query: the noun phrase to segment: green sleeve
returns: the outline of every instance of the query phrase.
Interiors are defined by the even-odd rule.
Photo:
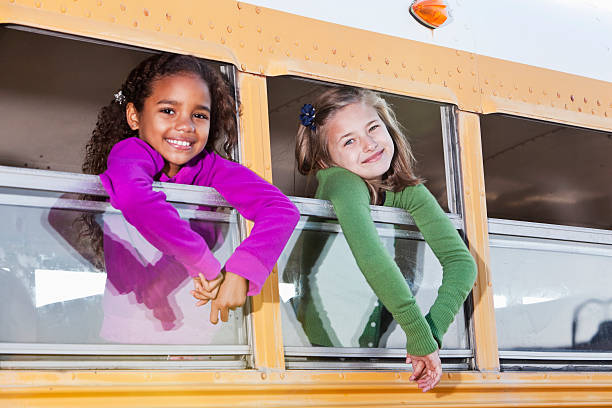
[[[358,176],[345,169],[333,167],[318,172],[319,187],[317,191],[317,198],[331,200],[343,232],[358,266],[375,293],[405,332],[407,337],[406,349],[409,354],[418,355],[426,355],[435,351],[438,347],[427,322],[421,312],[400,270],[384,246],[378,235],[370,213],[370,196],[364,181]]]
[[[388,194],[384,205],[403,208],[410,213],[424,238],[442,265],[443,271],[442,283],[438,291],[438,295],[429,312],[425,317],[437,342],[441,346],[443,337],[454,318],[473,286],[476,276],[476,266],[475,262],[455,228],[434,197],[423,184],[405,188],[402,192]]]

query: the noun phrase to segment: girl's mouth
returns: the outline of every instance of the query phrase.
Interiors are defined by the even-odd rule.
[[[165,139],[166,142],[171,145],[174,149],[185,151],[190,150],[193,143],[186,140],[174,139]]]
[[[381,150],[375,153],[370,156],[365,160],[361,163],[366,164],[372,163],[377,161],[381,158],[384,151],[384,149],[381,149]]]

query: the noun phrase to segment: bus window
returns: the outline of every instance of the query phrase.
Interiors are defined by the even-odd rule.
[[[198,309],[191,294],[193,282],[183,265],[153,247],[109,203],[105,192],[96,176],[80,174],[85,145],[91,134],[99,108],[109,102],[131,68],[149,55],[149,51],[1,27],[0,36],[5,56],[0,77],[0,121],[4,134],[0,141],[0,213],[5,222],[0,233],[0,293],[6,304],[0,312],[2,368],[244,368],[251,351],[244,309],[231,312],[229,323],[214,325],[209,322],[210,303]],[[222,264],[240,243],[239,216],[210,188],[165,184],[154,187],[164,191],[179,213],[206,242]]]
[[[292,195],[303,216],[278,263],[283,332],[287,369],[325,368],[356,368],[405,369],[405,334],[378,300],[360,271],[327,201],[313,199],[317,179],[303,177],[295,169],[295,140],[301,105],[312,101],[326,84],[292,78],[268,78],[268,91],[273,172],[274,183],[286,193]],[[456,164],[451,160],[445,160],[444,144],[443,129],[454,129],[453,124],[443,122],[453,120],[452,107],[385,94],[410,138],[413,150],[419,161],[418,173],[427,179],[426,183],[447,212],[447,184],[456,182],[446,178],[446,174],[456,174]],[[435,299],[442,276],[440,264],[416,228],[413,221],[404,210],[372,206],[372,215],[382,242],[402,271],[422,310],[427,311]],[[471,355],[465,312],[461,310],[444,338],[442,357],[446,369],[469,367]],[[461,214],[450,214],[458,229],[462,229]],[[445,171],[445,166],[451,166],[453,171]]]
[[[609,364],[612,360],[612,300],[608,289],[612,283],[612,219],[610,215],[612,195],[608,180],[612,177],[612,134],[497,115],[481,117],[485,180],[486,186],[495,310],[501,362],[507,368],[540,364],[544,361],[555,367],[563,367],[596,364]]]

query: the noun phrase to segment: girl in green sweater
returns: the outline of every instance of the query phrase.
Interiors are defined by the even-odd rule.
[[[315,198],[331,200],[346,239],[360,269],[372,289],[406,334],[407,363],[413,366],[412,378],[424,392],[433,388],[440,380],[442,372],[439,354],[443,336],[472,288],[476,277],[475,262],[452,224],[435,199],[414,173],[414,158],[392,110],[380,96],[371,91],[349,87],[334,87],[325,91],[311,104],[304,105],[301,111],[296,150],[298,169],[302,174],[315,174],[319,182]],[[378,236],[370,212],[370,204],[402,208],[409,212],[426,241],[443,266],[443,277],[437,298],[427,314],[423,316],[400,270]]]

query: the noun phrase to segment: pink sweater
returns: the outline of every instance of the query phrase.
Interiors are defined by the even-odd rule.
[[[184,265],[191,276],[197,276],[201,271],[208,280],[214,279],[220,272],[221,266],[208,247],[203,238],[192,230],[186,220],[181,219],[175,208],[167,202],[165,193],[152,190],[152,181],[157,181],[213,187],[244,217],[254,222],[254,226],[248,238],[243,241],[226,262],[225,269],[249,280],[248,296],[258,294],[282,251],[299,219],[299,212],[293,203],[278,189],[241,165],[222,158],[216,154],[204,151],[182,167],[174,178],[168,178],[163,172],[164,158],[140,138],[132,137],[117,143],[112,149],[108,158],[108,169],[99,177],[110,198],[111,204],[122,212],[127,221],[135,227],[152,245],[165,254],[172,256]]]

